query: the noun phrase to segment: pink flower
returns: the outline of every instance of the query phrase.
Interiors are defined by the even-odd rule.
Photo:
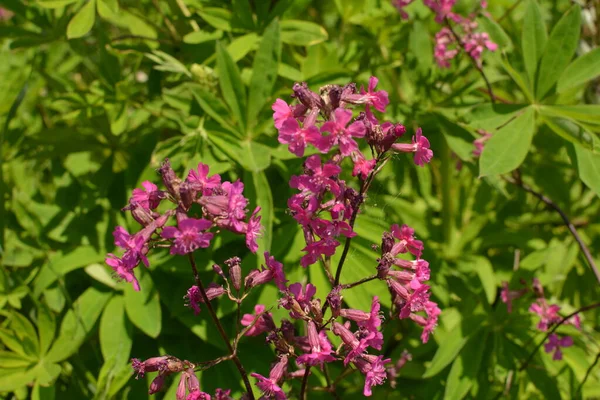
[[[560,315],[557,314],[560,309],[559,305],[548,305],[545,299],[537,299],[535,303],[530,306],[529,311],[539,315],[540,317],[540,321],[537,327],[542,331],[547,331],[549,326],[556,323],[560,321],[561,319]]]
[[[326,335],[325,331],[317,332],[317,327],[313,321],[308,321],[308,341],[311,349],[311,353],[304,354],[298,357],[297,362],[299,364],[306,364],[309,366],[319,365],[323,368],[324,363],[335,361],[335,357],[331,355],[332,353],[332,347]]]
[[[345,94],[341,100],[348,103],[355,104],[364,104],[372,106],[377,110],[381,112],[385,112],[386,107],[389,103],[388,94],[385,90],[375,91],[378,81],[377,77],[371,76],[369,80],[368,89],[365,93],[365,89],[361,87],[361,94]],[[350,116],[351,118],[351,111]]]
[[[512,301],[523,296],[528,290],[526,287],[520,290],[509,290],[508,282],[502,282],[501,299],[507,306],[508,313],[512,313]]]
[[[423,249],[423,242],[415,239],[414,234],[414,230],[405,224],[400,227],[396,224],[391,225],[391,232],[394,238],[398,240],[394,245],[390,253],[395,256],[399,253],[405,253],[408,251],[417,257],[421,257]]]
[[[319,194],[326,190],[330,191],[337,197],[340,193],[340,187],[338,183],[335,179],[341,172],[341,167],[331,162],[327,162],[322,165],[319,155],[312,155],[306,159],[304,164],[306,169],[307,174],[297,176],[293,176],[290,180],[290,187],[303,191],[308,191],[315,194]]]
[[[203,298],[197,285],[193,285],[187,292],[186,296],[183,297],[187,302],[187,306],[193,309],[196,316],[201,312],[199,304],[204,302]],[[214,299],[224,294],[226,290],[221,286],[215,283],[210,283],[206,289],[206,294],[209,300],[209,301]]]
[[[164,191],[158,190],[157,186],[149,181],[143,181],[142,185],[144,189],[137,188],[133,189],[132,196],[131,200],[135,201],[142,207],[146,209],[153,209],[157,208],[160,203],[162,199],[166,198]]]
[[[280,129],[286,119],[293,117],[293,112],[289,105],[283,100],[278,98],[272,105],[272,109],[274,112],[273,116],[275,128]]]
[[[319,241],[309,244],[301,250],[307,252],[301,259],[300,263],[303,267],[307,267],[317,262],[321,255],[330,256],[334,256],[336,247],[341,244],[336,240],[331,238],[326,238]]]
[[[484,32],[475,32],[465,36],[463,45],[466,52],[468,52],[473,59],[478,60],[480,59],[484,49],[486,48],[491,51],[495,51],[498,46],[489,39],[489,35]]]
[[[207,248],[214,234],[201,232],[212,227],[212,222],[205,219],[197,219],[190,218],[179,221],[178,227],[165,227],[161,234],[162,237],[168,239],[175,239],[170,250],[170,254],[177,254],[184,255],[192,252],[199,248]]]
[[[306,284],[304,290],[301,283],[296,283],[289,285],[287,292],[280,302],[281,306],[290,311],[290,317],[297,319],[303,317],[298,312],[300,311],[293,309],[295,301],[305,313],[309,312],[312,298],[316,293],[316,287],[310,283]]]
[[[262,391],[266,398],[273,398],[277,400],[286,400],[287,398],[282,388],[278,385],[287,369],[288,359],[284,354],[280,359],[273,367],[270,372],[268,378],[256,373],[251,373],[251,376],[258,380],[256,384]]]
[[[441,312],[436,302],[428,301],[425,305],[425,310],[428,317],[425,324],[423,334],[422,332],[421,338],[423,343],[427,343],[429,338],[430,334],[432,334],[434,330],[437,326],[438,318]]]
[[[209,166],[203,163],[199,163],[197,169],[192,169],[189,173],[187,178],[187,182],[191,184],[194,189],[200,192],[204,195],[211,194],[212,190],[220,186],[221,181],[221,177],[217,174],[208,177],[209,170]]]
[[[260,207],[256,207],[247,225],[246,232],[246,245],[251,252],[255,254],[258,249],[257,238],[261,236],[264,228],[261,224],[261,216],[258,215],[261,209]]]
[[[423,137],[421,128],[418,128],[415,135],[412,139],[412,144],[405,144],[397,143],[392,145],[392,149],[401,152],[415,152],[414,161],[416,165],[422,166],[426,163],[429,163],[433,155],[433,151],[429,149],[430,144],[427,138],[424,135]]]
[[[438,23],[442,23],[446,17],[454,18],[453,14],[451,10],[457,0],[424,0],[423,3],[433,11],[436,15],[435,21]]]
[[[364,356],[355,360],[354,363],[360,371],[365,377],[365,383],[363,391],[363,395],[367,397],[371,397],[372,393],[371,387],[383,384],[387,377],[385,364],[390,362],[390,359],[383,359],[383,356],[377,356],[367,355],[369,356]]]
[[[317,144],[321,139],[321,135],[317,127],[313,125],[309,126],[300,127],[298,121],[293,118],[289,118],[284,121],[279,129],[278,141],[283,144],[289,144],[289,151],[299,157],[303,157],[307,144]]]
[[[233,400],[233,398],[229,395],[231,394],[231,390],[230,389],[224,390],[220,388],[217,388],[215,394],[215,400]]]
[[[423,310],[429,299],[430,294],[428,285],[421,285],[408,296],[405,300],[404,306],[402,308],[400,314],[400,318],[405,318],[409,317],[411,313],[416,312]]]
[[[562,354],[561,347],[569,347],[573,345],[573,340],[570,336],[566,336],[560,339],[554,332],[549,337],[547,342],[544,346],[546,353],[551,353],[554,349],[553,360],[562,360]]]
[[[257,320],[255,315],[251,314],[246,314],[242,317],[241,324],[244,326],[251,326],[254,322],[254,325],[244,334],[247,336],[256,336],[261,334],[267,332],[273,331],[276,327],[272,318],[271,313],[263,313]],[[265,311],[265,306],[258,303],[255,307],[255,314],[259,315]]]
[[[113,234],[115,241],[115,245],[122,248],[126,251],[122,259],[133,267],[137,265],[140,259],[147,268],[150,265],[145,254],[149,251],[146,244],[147,238],[140,234],[130,235],[122,226],[117,226],[113,232]]]
[[[189,393],[186,399],[187,400],[211,400],[211,398],[210,394],[203,392],[202,393],[199,389]]]
[[[132,367],[136,375],[136,379],[144,377],[145,373],[150,372],[154,372],[159,371],[164,372],[167,368],[169,364],[169,356],[162,356],[150,358],[142,362],[142,361],[136,358],[131,358]]]
[[[264,255],[266,262],[266,268],[263,267],[262,271],[256,270],[251,271],[247,276],[245,280],[245,285],[247,289],[264,284],[272,280],[274,280],[280,290],[285,291],[287,288],[285,284],[287,281],[283,270],[283,266],[280,262],[276,261],[274,257],[270,256],[269,252],[265,252]]]
[[[354,163],[354,167],[352,172],[352,176],[360,175],[361,179],[366,179],[376,165],[376,160],[374,159],[368,160],[364,157],[360,151],[356,152],[353,152],[351,156]]]
[[[345,326],[339,323],[334,321],[332,325],[332,331],[335,335],[340,337],[342,341],[350,350],[347,354],[344,360],[344,365],[346,365],[350,362],[354,361],[358,357],[363,355],[366,350],[368,346],[367,340],[360,340]]]
[[[353,137],[363,138],[366,132],[364,124],[360,121],[353,122],[349,127],[345,128],[352,118],[352,111],[341,108],[336,108],[332,114],[331,120],[324,123],[321,127],[321,132],[329,132],[332,134],[322,138],[316,146],[321,152],[327,152],[335,145],[339,145],[341,156],[348,156],[354,151],[358,151],[358,146]]]
[[[135,291],[139,291],[140,287],[139,283],[133,272],[135,265],[131,266],[124,263],[122,259],[118,257],[111,253],[108,253],[105,260],[106,264],[110,266],[113,270],[119,277],[127,282],[132,283]]]

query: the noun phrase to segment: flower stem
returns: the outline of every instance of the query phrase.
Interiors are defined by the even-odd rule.
[[[195,282],[200,292],[201,296],[220,335],[225,343],[234,362],[243,380],[249,399],[253,400],[255,399],[248,376],[236,352],[232,346],[227,334],[224,329],[211,304],[204,287],[200,279],[193,254],[189,253],[189,259],[193,273]]]
[[[308,378],[310,374],[310,368],[311,368],[307,363],[306,367],[302,382],[300,394],[300,400],[305,400],[307,399],[306,394],[307,394],[307,390]]]

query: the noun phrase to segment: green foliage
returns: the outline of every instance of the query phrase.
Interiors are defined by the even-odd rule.
[[[537,276],[551,301],[562,306],[564,314],[598,300],[598,283],[561,217],[509,182],[516,173],[530,186],[552,199],[569,217],[597,261],[600,244],[600,148],[599,45],[588,24],[590,10],[563,0],[489,1],[489,16],[481,14],[475,1],[457,2],[457,13],[479,12],[477,22],[500,47],[495,53],[484,52],[482,68],[496,95],[493,102],[483,76],[462,53],[447,70],[438,67],[433,56],[435,34],[440,28],[420,0],[408,6],[409,20],[402,20],[389,1],[224,1],[10,0],[3,3],[15,16],[0,22],[0,228],[0,398],[65,399],[146,399],[149,381],[133,379],[128,360],[169,353],[196,363],[221,357],[224,346],[204,311],[195,317],[181,299],[193,281],[188,265],[164,252],[150,258],[150,269],[140,273],[141,293],[114,279],[103,257],[114,250],[112,227],[120,224],[132,232],[138,227],[120,211],[133,190],[146,180],[157,181],[156,168],[168,157],[178,174],[202,162],[229,179],[243,179],[252,209],[259,205],[265,230],[258,252],[269,251],[284,263],[290,282],[304,281],[308,275],[321,294],[328,293],[328,279],[317,264],[305,271],[298,265],[304,238],[286,211],[290,177],[301,172],[301,163],[278,142],[270,107],[277,97],[288,101],[294,81],[305,81],[316,91],[325,84],[354,82],[365,85],[372,74],[392,100],[385,118],[406,124],[408,139],[420,125],[435,153],[427,168],[414,167],[404,155],[395,155],[369,193],[341,282],[352,282],[374,273],[378,255],[373,247],[392,223],[409,224],[426,244],[425,255],[432,268],[432,291],[442,310],[439,327],[426,346],[419,343],[420,328],[386,316],[392,304],[384,284],[376,281],[358,287],[344,300],[349,307],[368,309],[373,295],[379,296],[386,314],[384,332],[391,345],[384,350],[395,362],[406,348],[414,357],[400,372],[396,390],[386,385],[374,389],[374,398],[592,398],[600,396],[600,369],[594,368],[580,387],[596,356],[600,313],[596,309],[583,314],[583,331],[561,326],[576,342],[557,363],[541,349],[523,372],[518,370],[540,338],[533,333],[537,321],[528,310],[532,296],[516,300],[510,315],[499,297],[502,281],[515,288]],[[262,261],[244,250],[243,240],[227,236],[197,257],[202,280],[213,281],[212,265],[234,255],[241,256],[245,272]],[[275,356],[262,339],[250,338],[241,342],[239,353],[248,371],[266,374]],[[208,391],[230,386],[236,399],[243,389],[230,362],[201,373],[201,383]],[[363,379],[355,372],[339,381],[338,396],[361,398]],[[236,332],[236,310],[225,300],[213,301],[227,332]],[[271,308],[276,320],[287,314],[277,307],[277,290],[267,287],[253,299]],[[491,133],[479,160],[472,154],[479,129]],[[310,384],[324,385],[325,376],[314,368]],[[178,382],[174,381],[164,398],[172,398]],[[344,371],[336,366],[329,371],[335,378]],[[327,397],[323,392],[310,392],[316,398]],[[294,380],[285,390],[300,387]],[[252,309],[244,302],[242,314]]]

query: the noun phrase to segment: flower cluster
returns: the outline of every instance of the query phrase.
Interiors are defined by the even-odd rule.
[[[540,319],[536,328],[542,332],[548,331],[552,326],[559,325],[570,324],[579,329],[581,328],[581,321],[578,314],[573,315],[571,318],[565,319],[559,314],[560,308],[557,304],[549,304],[544,295],[544,291],[538,279],[534,277],[532,287],[526,286],[518,290],[510,290],[507,282],[503,282],[503,287],[501,293],[501,299],[507,305],[508,313],[512,312],[512,301],[523,296],[528,292],[532,292],[535,298],[534,302],[529,306],[529,311],[537,315]],[[548,340],[544,346],[546,352],[550,353],[554,351],[553,356],[553,360],[562,360],[562,355],[561,347],[570,347],[573,343],[572,337],[566,336],[561,337],[554,333],[552,333],[548,336]]]
[[[161,190],[154,184],[148,181],[142,183],[143,189],[134,189],[128,206],[123,209],[131,212],[132,217],[142,226],[137,233],[131,234],[123,227],[117,226],[114,231],[115,245],[123,249],[124,253],[120,258],[110,253],[105,260],[119,278],[132,283],[136,291],[141,289],[133,270],[142,262],[147,268],[149,264],[146,256],[150,247],[168,247],[173,255],[187,255],[198,249],[208,247],[215,234],[209,230],[227,230],[239,235],[243,235],[247,246],[253,253],[258,250],[257,239],[262,229],[258,213],[261,207],[257,207],[248,218],[248,199],[243,196],[244,185],[241,181],[231,182],[221,182],[221,177],[217,174],[209,176],[209,167],[201,163],[189,172],[185,181],[177,177],[167,159],[159,170],[166,191]],[[156,211],[164,200],[172,204],[170,208],[160,213]],[[199,215],[191,215],[191,207],[195,204],[200,206]],[[176,226],[165,226],[171,217],[175,217]]]
[[[497,44],[492,41],[487,33],[478,31],[478,24],[474,20],[474,15],[465,17],[453,12],[452,9],[457,0],[423,0],[423,2],[435,15],[435,21],[439,24],[444,25],[439,32],[436,33],[435,39],[434,56],[438,65],[443,68],[449,68],[451,60],[455,58],[458,54],[460,49],[464,50],[477,64],[481,68],[481,56],[485,50],[494,51],[498,48]],[[392,0],[392,4],[396,7],[403,19],[408,19],[408,15],[404,9],[415,0]],[[486,8],[487,4],[481,1],[481,7]],[[455,23],[455,27],[453,29],[451,23]]]
[[[363,394],[370,397],[374,386],[381,385],[389,378],[392,384],[410,357],[406,352],[394,364],[382,354],[385,339],[382,331],[384,320],[379,296],[373,296],[368,310],[348,308],[343,296],[354,287],[378,279],[387,283],[393,304],[392,317],[410,319],[423,328],[421,339],[425,344],[436,327],[440,309],[431,299],[429,263],[422,258],[424,246],[410,226],[394,224],[383,234],[380,259],[373,259],[373,275],[356,282],[341,284],[341,272],[352,238],[357,235],[353,227],[373,179],[391,157],[398,153],[412,153],[416,165],[423,166],[431,160],[433,153],[428,140],[418,127],[410,143],[398,142],[407,130],[403,125],[380,121],[375,113],[384,113],[389,102],[387,92],[376,89],[378,79],[372,76],[367,87],[328,85],[313,93],[304,82],[293,86],[293,104],[278,98],[273,105],[274,121],[280,143],[287,145],[290,152],[299,157],[310,151],[305,160],[302,174],[292,176],[288,184],[295,191],[288,201],[289,213],[300,226],[306,243],[299,263],[305,268],[317,263],[323,267],[331,285],[325,298],[316,298],[317,289],[312,283],[288,282],[284,265],[266,250],[263,254],[265,264],[244,274],[240,257],[232,256],[224,261],[226,268],[213,264],[216,281],[203,285],[197,272],[193,254],[210,246],[216,235],[225,230],[244,237],[246,246],[253,254],[258,250],[257,239],[262,230],[258,206],[250,215],[242,181],[226,182],[218,175],[210,175],[208,166],[201,163],[188,173],[185,180],[178,178],[167,160],[159,170],[165,191],[150,182],[142,182],[143,189],[135,189],[126,208],[142,228],[133,235],[120,226],[114,230],[115,244],[125,251],[121,257],[110,254],[106,261],[120,278],[132,283],[137,291],[141,289],[133,271],[141,263],[148,267],[148,251],[155,248],[168,248],[171,255],[188,255],[194,276],[194,283],[184,296],[185,304],[196,314],[207,308],[223,339],[229,342],[230,355],[196,364],[170,356],[155,357],[145,361],[132,360],[134,370],[140,377],[146,372],[159,372],[150,387],[150,393],[158,392],[168,374],[181,373],[177,399],[211,399],[211,395],[201,391],[194,371],[200,364],[204,369],[233,358],[244,381],[247,397],[253,399],[250,382],[237,356],[239,341],[244,337],[264,337],[275,349],[277,357],[268,374],[250,373],[264,398],[287,399],[289,392],[284,384],[296,378],[302,378],[301,397],[305,390],[312,367],[325,370],[325,364],[337,362],[360,371],[365,379]],[[237,335],[231,343],[210,303],[217,298],[229,299],[237,305],[238,313],[253,289],[272,282],[280,292],[278,306],[289,311],[289,319],[275,320],[268,306],[253,303],[254,313],[245,313],[239,320]],[[340,247],[344,248],[334,276],[331,269],[332,258]],[[218,390],[214,398],[229,399],[229,391]],[[339,337],[340,347],[333,348],[333,337]],[[355,116],[352,107],[363,107]]]

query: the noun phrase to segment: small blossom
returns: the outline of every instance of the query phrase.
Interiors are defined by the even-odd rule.
[[[323,137],[316,146],[323,152],[327,152],[335,145],[339,145],[341,156],[348,156],[354,151],[358,151],[358,146],[352,137],[363,138],[366,132],[364,124],[360,121],[356,121],[346,127],[352,118],[352,111],[341,108],[337,108],[332,115],[332,119],[324,123],[321,127],[321,132],[329,132],[331,135]]]
[[[191,184],[194,189],[204,194],[210,194],[212,190],[220,186],[221,182],[221,178],[220,175],[216,174],[209,177],[209,166],[203,163],[199,163],[196,169],[192,169],[189,173],[187,178],[187,182]]]
[[[106,264],[110,266],[113,270],[119,277],[127,282],[132,284],[135,291],[140,291],[140,286],[138,281],[134,274],[133,269],[136,265],[132,266],[125,264],[122,259],[118,257],[111,253],[108,253],[105,260]]]
[[[202,232],[212,227],[212,222],[205,219],[197,219],[189,218],[183,220],[178,223],[178,227],[165,227],[160,235],[164,238],[171,239],[175,239],[170,250],[170,254],[177,254],[184,255],[192,252],[199,248],[206,248],[210,245],[210,241],[213,237],[213,234],[208,232]]]
[[[368,89],[366,92],[363,87],[360,94],[347,94],[342,96],[341,100],[348,103],[357,104],[366,104],[372,106],[377,110],[381,112],[385,112],[386,107],[389,103],[388,94],[385,90],[375,91],[378,81],[377,77],[371,76],[369,80]]]
[[[303,157],[307,144],[317,144],[321,139],[321,135],[317,127],[313,125],[300,127],[297,120],[293,118],[289,118],[284,121],[279,129],[278,142],[284,144],[289,144],[289,151],[299,157]]]
[[[562,354],[561,347],[569,347],[573,345],[573,340],[569,335],[559,339],[558,335],[552,333],[549,337],[547,342],[544,346],[546,353],[551,353],[554,349],[553,360],[562,360]]]
[[[520,290],[509,290],[508,282],[502,282],[502,287],[500,295],[502,300],[507,306],[508,313],[512,313],[512,301],[523,296],[528,290],[528,288],[524,288]]]
[[[287,281],[283,269],[283,265],[267,252],[265,252],[264,255],[266,263],[266,268],[263,267],[262,271],[256,270],[252,271],[245,279],[245,287],[250,288],[264,284],[272,280],[274,280],[280,290],[285,291],[287,288],[285,284]]]
[[[241,324],[244,326],[251,326],[244,335],[249,336],[256,336],[261,334],[265,332],[269,332],[276,329],[271,313],[264,313],[265,309],[266,309],[264,305],[259,304],[255,306],[255,315],[262,315],[256,320],[256,316],[252,314],[246,314],[242,317]]]
[[[369,397],[372,395],[372,387],[374,386],[383,384],[387,376],[386,371],[385,364],[390,362],[390,359],[383,359],[383,356],[368,356],[364,357],[358,358],[353,362],[365,377],[365,383],[363,391],[363,395]]]
[[[405,144],[397,143],[392,145],[392,149],[401,152],[415,152],[414,161],[416,165],[421,166],[429,162],[433,156],[433,151],[429,148],[430,144],[427,138],[424,135],[423,137],[421,128],[418,128],[415,135],[412,139],[412,144]]]
[[[249,220],[247,225],[246,232],[246,245],[251,252],[255,254],[258,249],[257,238],[261,236],[264,228],[261,224],[261,216],[257,214],[259,213],[261,209],[260,207],[256,207]]]
[[[142,207],[146,209],[153,209],[157,208],[160,203],[162,199],[166,198],[164,191],[158,190],[157,186],[149,181],[145,181],[141,183],[144,189],[138,189],[140,188],[133,189],[131,201],[132,199],[134,201]]]
[[[359,175],[363,180],[366,179],[371,172],[374,168],[376,164],[376,159],[367,160],[360,152],[353,152],[351,156],[354,164],[354,167],[352,172],[352,176],[356,176]]]
[[[549,326],[558,322],[562,319],[558,313],[560,308],[557,304],[548,305],[545,299],[539,299],[530,306],[529,311],[539,315],[540,317],[540,321],[537,326],[541,331],[547,331]]]
[[[390,252],[394,256],[400,253],[405,253],[408,251],[417,257],[421,257],[423,249],[423,242],[415,239],[414,233],[414,229],[405,224],[400,227],[396,224],[391,225],[391,232],[394,238],[398,240],[394,245]]]
[[[308,321],[308,341],[312,352],[301,355],[297,358],[297,364],[304,364],[311,366],[319,365],[323,368],[324,363],[335,361],[335,357],[332,355],[332,348],[331,344],[327,338],[325,331],[318,332],[315,323],[312,321]]]
[[[275,128],[280,129],[286,119],[293,117],[293,113],[290,107],[284,100],[280,99],[276,99],[272,106],[274,123]]]
[[[251,376],[257,379],[256,385],[261,389],[266,398],[272,398],[278,400],[286,400],[287,397],[279,385],[279,383],[283,377],[287,369],[288,360],[287,356],[282,356],[279,360],[273,367],[270,372],[268,378],[256,373],[251,373]]]

